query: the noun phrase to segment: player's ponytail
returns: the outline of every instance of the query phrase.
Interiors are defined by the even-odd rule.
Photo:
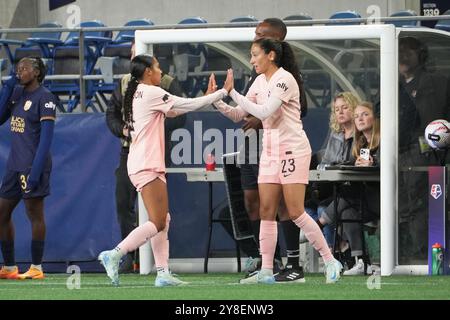
[[[133,98],[139,84],[139,81],[142,80],[146,68],[152,68],[153,62],[153,56],[145,54],[143,55],[139,55],[133,58],[131,62],[131,78],[128,84],[124,97],[124,111],[125,121],[129,131],[134,131],[133,122],[133,112],[132,108]]]
[[[257,40],[252,43],[259,45],[263,51],[267,54],[274,50],[275,56],[273,61],[277,67],[281,67],[292,74],[298,84],[300,95],[301,113],[302,117],[306,116],[307,110],[307,101],[302,77],[296,61],[294,53],[288,42],[280,41],[268,38],[262,38]]]
[[[299,87],[300,94],[301,114],[302,118],[306,116],[307,112],[307,103],[306,94],[304,88],[304,84],[302,76],[298,67],[294,53],[291,47],[288,43],[283,41],[281,42],[282,50],[282,54],[280,58],[280,66],[284,68],[284,69],[292,74],[296,81]]]

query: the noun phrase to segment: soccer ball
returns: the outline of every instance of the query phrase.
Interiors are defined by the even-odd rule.
[[[434,149],[443,149],[450,146],[450,124],[447,120],[439,119],[433,121],[428,124],[425,130],[425,138],[429,146]]]

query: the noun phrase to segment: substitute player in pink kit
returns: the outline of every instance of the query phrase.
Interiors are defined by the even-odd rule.
[[[305,190],[308,183],[311,148],[300,119],[299,84],[299,72],[293,52],[288,43],[270,39],[260,39],[253,42],[251,50],[251,63],[259,75],[245,97],[233,89],[229,93],[230,97],[237,103],[238,107],[232,107],[221,101],[214,104],[219,111],[234,121],[240,121],[249,113],[262,120],[264,132],[262,152],[258,180],[258,187],[261,201],[260,206],[261,227],[260,232],[260,244],[262,259],[262,268],[252,276],[241,280],[240,283],[275,283],[272,270],[273,266],[273,260],[277,239],[277,230],[276,213],[281,197],[284,196],[289,216],[296,225],[303,230],[308,240],[321,255],[325,263],[326,283],[334,283],[339,279],[342,266],[333,256],[321,231],[316,222],[305,212],[304,207]],[[213,78],[209,85],[208,92],[214,91],[215,83]],[[232,70],[228,70],[228,76],[232,75]]]
[[[114,249],[100,253],[99,260],[105,268],[113,285],[119,285],[119,262],[122,256],[136,249],[151,239],[157,273],[154,286],[172,286],[186,283],[172,276],[168,267],[169,244],[168,239],[168,232],[170,217],[168,210],[168,199],[165,174],[165,161],[164,120],[166,116],[174,116],[206,106],[225,97],[233,84],[232,75],[228,76],[225,85],[229,90],[222,89],[210,95],[192,99],[174,96],[159,87],[161,80],[161,71],[157,59],[149,55],[138,55],[131,62],[131,78],[124,99],[125,120],[132,139],[127,166],[131,182],[141,194],[148,214],[149,221],[136,228]]]

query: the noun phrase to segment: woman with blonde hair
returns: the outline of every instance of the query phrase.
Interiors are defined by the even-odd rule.
[[[352,152],[355,166],[379,166],[380,127],[378,118],[371,103],[363,101],[358,103],[354,111],[354,134]],[[365,183],[363,184],[350,185],[341,191],[346,196],[338,198],[337,210],[343,219],[361,219],[361,214],[359,213],[360,201],[364,203],[364,212],[363,221],[367,222],[378,219],[379,215],[379,184]],[[345,271],[343,275],[357,275],[370,274],[375,271],[369,259],[368,255],[364,255],[363,242],[361,236],[361,225],[357,223],[344,223],[341,238],[346,240],[341,243],[341,249],[343,243],[350,248],[352,257],[355,263],[349,270]],[[319,219],[321,225],[329,224],[334,225],[336,221],[334,203],[333,201],[325,210]],[[364,187],[364,198],[362,199],[358,196]]]
[[[355,131],[353,148],[352,153],[353,157],[356,159],[355,164],[357,166],[374,166],[378,165],[379,159],[380,131],[380,124],[379,120],[376,116],[374,109],[373,104],[369,102],[363,101],[358,104],[355,110],[355,120],[354,120],[356,129]],[[363,150],[368,148],[368,159],[361,158],[361,150]]]
[[[351,151],[353,140],[354,127],[353,114],[359,100],[350,92],[342,92],[335,96],[331,110],[329,126],[331,131],[323,157],[319,166],[319,168],[331,165],[352,161]]]

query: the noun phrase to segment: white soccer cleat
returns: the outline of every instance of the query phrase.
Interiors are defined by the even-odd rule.
[[[181,280],[177,278],[172,274],[169,272],[164,272],[166,273],[162,273],[158,274],[155,280],[155,287],[159,287],[176,286],[186,285],[190,283]]]
[[[340,274],[343,268],[341,263],[338,260],[334,259],[334,260],[325,264],[326,283],[336,283],[340,278]]]
[[[260,269],[262,270],[256,271],[247,277],[239,281],[240,284],[255,284],[259,283],[264,284],[273,284],[275,283],[275,279],[272,270],[264,269]]]
[[[108,251],[104,251],[99,254],[98,259],[100,261],[101,265],[103,265],[107,273],[107,276],[111,279],[113,287],[114,286],[119,286],[119,271],[120,257],[118,253],[114,250],[110,250]]]

